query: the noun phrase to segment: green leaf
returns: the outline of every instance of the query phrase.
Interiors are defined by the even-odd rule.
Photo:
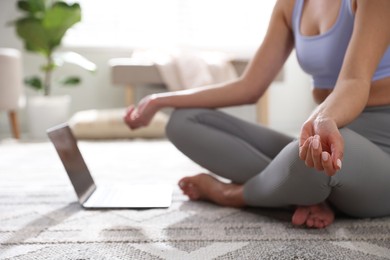
[[[45,10],[45,0],[19,0],[17,3],[17,5],[18,9],[24,11],[28,13],[28,16],[35,17],[42,15]]]
[[[55,53],[53,56],[54,63],[58,66],[62,66],[65,63],[69,63],[77,65],[82,68],[88,71],[94,72],[97,68],[95,64],[83,56],[75,52],[63,52],[59,53]]]
[[[28,86],[34,88],[32,89],[38,90],[38,91],[43,89],[43,84],[41,79],[37,76],[30,76],[32,77],[27,77],[24,79],[24,83]]]
[[[75,64],[87,70],[92,71],[96,71],[96,65],[77,53],[70,53],[64,54],[60,57],[54,58],[53,54],[56,48],[60,46],[62,39],[67,31],[75,24],[81,21],[81,9],[80,5],[76,3],[68,5],[68,1],[52,0],[16,0],[18,9],[22,11],[23,17],[9,23],[14,26],[19,37],[23,40],[26,50],[35,52],[44,55],[46,59],[46,63],[40,68],[43,70],[45,83],[38,77],[30,77],[25,79],[25,84],[38,90],[44,90],[47,95],[46,88],[50,87],[51,73],[56,67],[61,65],[66,62]],[[79,84],[82,81],[77,77],[68,77],[62,81],[63,84],[71,86]]]
[[[23,11],[30,12],[30,6],[28,2],[29,1],[23,0],[19,0],[17,3],[17,5],[18,9]]]
[[[47,10],[43,19],[42,23],[50,40],[50,47],[54,48],[60,45],[61,41],[67,30],[80,21],[81,21],[81,10],[80,5],[76,3],[74,4],[68,4],[64,2],[55,2],[51,8]]]
[[[20,0],[18,3],[21,8],[29,10],[30,13],[26,16],[16,21],[15,23],[18,35],[24,40],[26,49],[31,51],[40,52],[47,56],[52,53],[53,50],[60,45],[63,37],[68,29],[81,20],[81,9],[79,4],[68,4],[64,2],[55,2],[50,9],[45,10],[44,0]]]
[[[81,83],[81,79],[79,77],[71,76],[69,77],[68,77],[62,80],[61,81],[62,84],[68,86],[75,86]]]
[[[40,23],[39,19],[31,17],[26,18],[22,18],[16,21],[17,34],[23,39],[25,44],[25,48],[30,51],[39,52],[47,56],[51,51],[48,38],[45,30]]]

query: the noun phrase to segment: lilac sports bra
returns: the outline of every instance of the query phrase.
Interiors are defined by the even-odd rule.
[[[292,18],[296,52],[299,63],[302,69],[313,77],[313,84],[315,88],[328,89],[334,88],[337,80],[350,39],[352,34],[354,22],[354,15],[352,11],[350,0],[343,0],[339,12],[338,17],[334,25],[326,32],[322,34],[313,36],[305,36],[300,33],[300,24],[304,0],[296,0]],[[381,60],[373,77],[372,81],[390,77],[390,45]]]

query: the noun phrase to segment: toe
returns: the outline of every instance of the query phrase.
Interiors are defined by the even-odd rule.
[[[320,219],[315,219],[314,223],[314,227],[319,228],[320,229],[324,227],[323,221]]]
[[[314,219],[310,218],[308,218],[306,222],[306,226],[312,228],[314,225],[315,224]]]
[[[181,179],[178,183],[178,186],[183,190],[187,187],[187,183],[186,178]]]
[[[309,208],[305,207],[297,207],[297,208],[294,213],[292,219],[292,223],[295,225],[303,225],[306,221],[310,213],[310,212]]]

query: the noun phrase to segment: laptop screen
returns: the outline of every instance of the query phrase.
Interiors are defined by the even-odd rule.
[[[85,200],[89,193],[95,189],[95,185],[91,175],[85,162],[77,145],[77,142],[71,130],[67,124],[63,124],[49,129],[47,131],[48,135],[54,146],[63,164],[65,169],[80,200]]]

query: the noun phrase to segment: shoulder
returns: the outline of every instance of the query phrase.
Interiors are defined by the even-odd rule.
[[[352,6],[355,12],[355,24],[357,27],[357,31],[366,31],[370,34],[374,33],[374,31],[380,31],[383,36],[390,41],[390,31],[389,27],[390,21],[390,0],[352,0]],[[362,29],[367,28],[366,30]]]
[[[383,4],[388,7],[390,3],[390,1],[386,0],[374,0],[376,1],[368,0],[347,0],[350,1],[351,8],[353,13],[356,13],[358,8],[361,10],[365,8],[365,6],[372,6],[376,7],[383,6]]]
[[[277,0],[273,11],[273,18],[282,19],[286,25],[290,28],[292,28],[292,17],[295,4],[295,1],[297,0]]]
[[[352,2],[351,3],[352,10],[357,14],[373,14],[377,13],[378,15],[385,14],[388,16],[390,9],[390,1],[388,0],[374,0],[376,1],[370,0],[348,0]]]

